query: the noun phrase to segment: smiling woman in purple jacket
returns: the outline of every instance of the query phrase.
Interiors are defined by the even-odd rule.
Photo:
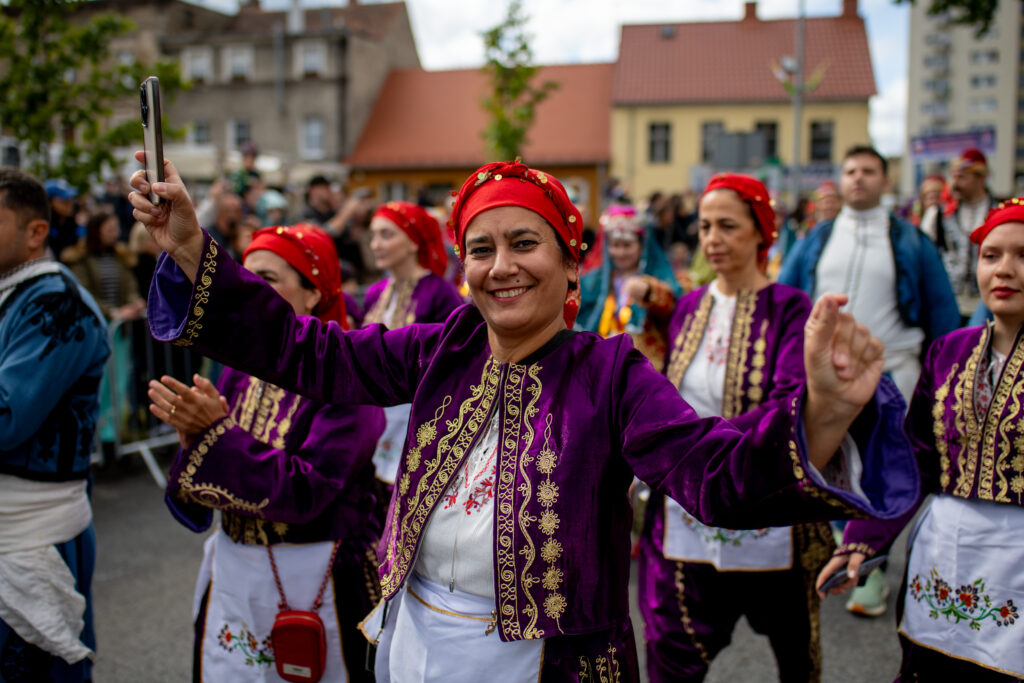
[[[844,297],[824,297],[810,319],[806,340],[807,381],[744,434],[719,418],[701,419],[623,335],[609,340],[568,330],[576,309],[582,226],[580,216],[556,178],[516,162],[487,164],[467,179],[455,201],[452,223],[474,305],[458,308],[444,324],[412,325],[392,332],[375,325],[350,333],[310,318],[298,318],[261,281],[235,266],[197,225],[188,195],[172,164],[165,163],[167,181],[152,188],[166,201],[154,207],[142,193],[150,189],[141,172],[133,178],[135,212],[165,250],[151,294],[151,328],[158,338],[176,340],[317,400],[385,405],[412,402],[409,432],[378,556],[384,598],[363,628],[377,643],[377,681],[478,680],[500,673],[502,681],[638,680],[636,649],[627,609],[631,512],[627,491],[634,474],[674,498],[704,524],[757,527],[856,514],[898,516],[917,494],[916,469],[896,425],[903,409],[875,393],[882,365],[882,346],[838,308]],[[829,483],[827,466],[849,432],[857,441],[865,472],[863,496]]]

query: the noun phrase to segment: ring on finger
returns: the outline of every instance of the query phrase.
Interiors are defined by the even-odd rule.
[[[174,415],[176,410],[176,405],[172,404],[169,411],[169,415]]]

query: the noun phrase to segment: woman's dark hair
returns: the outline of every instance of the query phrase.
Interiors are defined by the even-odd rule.
[[[104,223],[111,219],[117,219],[114,214],[107,212],[100,212],[90,217],[86,225],[86,235],[85,237],[87,253],[94,255],[103,253],[110,248],[102,244],[100,237],[100,231]]]

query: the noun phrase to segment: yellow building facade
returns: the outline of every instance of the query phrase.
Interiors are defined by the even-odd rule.
[[[786,167],[792,163],[794,126],[792,105],[788,103],[729,103],[632,106],[614,106],[612,112],[611,135],[611,175],[619,180],[637,201],[657,190],[671,194],[691,187],[694,169],[705,164],[705,124],[720,124],[724,133],[749,133],[766,124],[774,124],[776,157]],[[803,106],[801,127],[801,165],[816,163],[838,164],[849,147],[860,144],[871,144],[868,129],[869,109],[867,99],[850,102],[811,102]],[[821,159],[822,143],[820,136],[813,147],[814,133],[823,130],[819,123],[830,123],[831,135],[829,159]],[[660,145],[667,145],[667,155],[651,149]],[[658,131],[658,139],[652,141],[652,131]],[[818,153],[818,159],[811,158],[813,151]]]

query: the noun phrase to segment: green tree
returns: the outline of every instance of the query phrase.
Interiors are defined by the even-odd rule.
[[[527,17],[523,14],[521,0],[511,0],[506,16],[501,24],[483,33],[486,62],[483,68],[490,81],[491,92],[481,103],[490,120],[482,134],[492,159],[510,160],[520,156],[535,115],[535,107],[559,86],[550,80],[537,85],[533,83],[539,68],[531,64],[532,52],[525,28]]]
[[[110,56],[109,41],[134,29],[131,21],[114,14],[99,14],[86,21],[76,20],[75,14],[85,3],[81,0],[10,0],[0,14],[0,124],[4,134],[13,137],[24,147],[23,167],[41,178],[62,177],[84,191],[105,169],[116,166],[113,148],[141,142],[142,131],[138,115],[118,124],[110,123],[115,104],[138,101],[138,83],[149,74],[159,76],[164,101],[183,85],[176,62],[162,59],[153,64],[120,64]],[[62,145],[58,160],[51,159],[51,151],[57,142]]]
[[[992,24],[999,0],[930,0],[928,15],[937,15],[949,11],[953,23],[972,25],[976,27],[976,36],[980,36],[987,32]],[[894,0],[898,5],[909,1],[912,5],[916,0]]]

